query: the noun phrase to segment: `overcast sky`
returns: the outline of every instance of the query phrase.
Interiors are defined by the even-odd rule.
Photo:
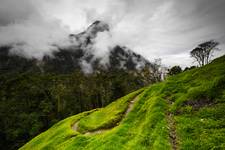
[[[40,57],[51,52],[55,48],[50,45],[53,43],[65,42],[66,36],[70,33],[78,33],[84,30],[95,20],[102,20],[106,22],[110,25],[114,42],[127,46],[131,49],[141,54],[151,61],[155,58],[162,58],[162,62],[170,66],[177,65],[188,66],[192,65],[193,60],[190,58],[189,53],[195,46],[204,41],[214,39],[220,42],[220,47],[222,50],[214,55],[218,56],[225,53],[225,0],[0,0],[0,45],[20,43],[25,43],[27,45],[19,48],[28,56]]]

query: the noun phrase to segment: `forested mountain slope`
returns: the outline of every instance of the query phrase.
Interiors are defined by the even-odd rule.
[[[78,34],[71,34],[66,37],[67,41],[63,46],[58,43],[51,45],[57,49],[49,55],[44,55],[43,58],[28,57],[23,53],[23,49],[15,51],[13,44],[0,47],[0,138],[0,146],[2,149],[11,150],[17,149],[37,135],[44,131],[57,122],[69,116],[77,114],[81,112],[97,108],[104,107],[118,98],[138,89],[150,84],[156,82],[160,79],[159,66],[150,62],[142,56],[123,46],[115,45],[110,49],[104,49],[108,55],[96,56],[98,49],[94,47],[96,38],[101,32],[109,32],[109,26],[105,23],[100,21],[96,21],[88,27],[85,31]],[[100,43],[104,45],[104,42]]]
[[[225,149],[225,60],[225,56],[215,60],[211,63],[203,67],[184,72],[178,75],[169,78],[165,81],[129,94],[108,105],[104,108],[91,110],[68,118],[56,124],[46,131],[36,137],[19,149],[21,150],[40,149],[56,149],[103,150],[114,150],[125,149],[129,150],[170,149],[186,149],[190,150],[203,149]]]

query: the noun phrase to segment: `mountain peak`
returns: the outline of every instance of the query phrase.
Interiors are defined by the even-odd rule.
[[[98,24],[103,22],[104,21],[97,20],[92,23],[93,24]]]
[[[110,29],[109,30],[109,25],[106,23],[102,21],[96,20],[95,22],[90,25],[87,29],[87,32],[92,34],[95,35],[99,32],[109,31]]]
[[[91,43],[91,40],[95,38],[96,38],[96,37],[99,32],[103,32],[111,30],[110,29],[108,24],[102,21],[98,20],[95,21],[84,31],[78,34],[70,34],[69,37],[71,42],[77,41],[75,42],[79,41],[79,42],[82,46],[86,46]]]

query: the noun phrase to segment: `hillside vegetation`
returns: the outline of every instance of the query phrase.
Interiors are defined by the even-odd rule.
[[[225,149],[225,60],[225,56],[215,60],[211,63],[203,67],[184,72],[175,76],[169,78],[165,81],[157,84],[152,85],[144,89],[139,90],[117,100],[104,108],[97,109],[79,114],[68,118],[56,124],[48,130],[33,139],[21,148],[21,150],[42,149],[55,149],[100,150],[145,150],[153,149],[160,150],[177,149],[192,150],[200,149],[204,150],[209,149]],[[132,108],[128,113],[129,106],[134,103]]]
[[[14,52],[15,44],[0,45],[0,123],[0,147],[6,150],[12,150],[17,149],[39,134],[49,128],[54,124],[64,118],[86,111],[101,107],[104,107],[119,98],[134,91],[156,82],[160,80],[159,62],[150,62],[141,55],[122,45],[115,45],[109,49],[106,48],[107,53],[100,56],[98,49],[95,45],[98,33],[110,31],[109,25],[101,21],[96,21],[85,30],[78,34],[68,34],[66,43],[63,47],[60,43],[54,43],[55,50],[50,54],[45,54],[42,58],[28,57],[23,51],[25,52],[23,48],[17,52]]]
[[[17,149],[39,134],[46,130],[59,121],[72,115],[97,108],[106,106],[118,98],[138,89],[148,83],[143,83],[141,77],[129,73],[124,71],[111,71],[89,75],[85,75],[80,72],[75,72],[67,75],[47,74],[41,74],[29,72],[12,74],[6,74],[0,75],[0,147],[6,150],[12,150]]]

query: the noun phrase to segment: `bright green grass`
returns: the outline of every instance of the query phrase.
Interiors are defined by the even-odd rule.
[[[129,102],[130,101],[136,97],[137,95],[138,94],[144,90],[142,89],[140,90],[139,90],[121,98],[107,106],[107,107],[100,109],[86,117],[82,118],[79,122],[79,131],[82,132],[89,131],[93,131],[99,129],[105,129],[113,127],[120,121],[128,106]]]
[[[170,149],[170,145],[168,141],[168,132],[166,127],[165,113],[164,113],[166,105],[164,101],[161,100],[157,97],[151,98],[147,93],[149,92],[144,92],[140,97],[138,102],[133,111],[131,111],[127,118],[118,126],[112,129],[101,134],[91,135],[90,136],[84,135],[80,135],[70,139],[61,144],[56,148],[61,149],[71,149],[75,148],[81,150],[97,150],[95,149],[101,150],[106,149],[110,150],[127,149],[127,150],[134,149],[142,150],[153,149]]]
[[[21,148],[22,150],[43,149],[64,149],[69,150],[73,149],[80,150],[147,150],[151,149],[156,150],[164,150],[172,149],[172,146],[169,135],[170,130],[168,125],[167,114],[172,112],[175,124],[177,140],[177,147],[182,150],[209,149],[225,149],[225,55],[206,66],[185,72],[173,77],[168,78],[165,82],[159,83],[151,86],[142,91],[137,91],[117,100],[106,107],[90,112],[85,112],[66,119],[60,122],[45,132],[36,137]],[[139,93],[138,99],[133,108],[126,118],[123,118],[129,103]],[[98,134],[92,134],[88,135],[82,134],[88,131],[92,131],[109,128],[108,130]],[[73,131],[70,127],[79,120],[79,132]],[[115,123],[121,121],[118,125]]]
[[[68,118],[56,124],[50,128],[50,129],[43,133],[39,135],[35,138],[31,140],[28,144],[24,145],[21,149],[27,149],[31,150],[42,149],[52,149],[56,143],[60,143],[71,138],[72,137],[78,135],[79,133],[72,130],[71,125],[78,120],[83,117],[94,111],[94,110],[91,111],[82,113]]]

